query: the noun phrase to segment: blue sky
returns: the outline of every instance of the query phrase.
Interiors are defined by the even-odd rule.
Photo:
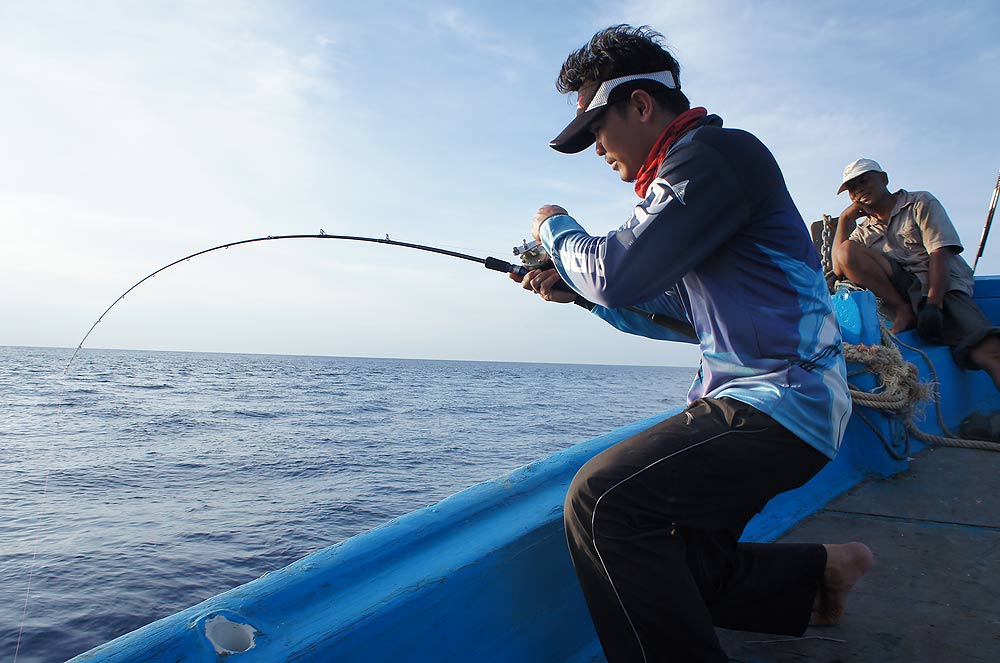
[[[888,171],[892,186],[930,190],[941,199],[966,243],[969,261],[976,250],[1000,163],[999,8],[995,2],[557,2],[453,3],[287,2],[138,3],[0,2],[0,311],[0,344],[74,347],[99,313],[133,282],[165,263],[208,246],[261,235],[318,232],[376,236],[507,258],[541,204],[561,203],[595,235],[616,228],[629,214],[635,195],[594,155],[559,156],[545,145],[574,112],[552,83],[564,57],[602,27],[621,22],[650,25],[663,32],[682,66],[682,85],[694,103],[759,136],[773,151],[806,222],[841,211],[847,201],[834,195],[843,165],[861,155],[878,159]],[[575,307],[546,304],[472,263],[392,247],[306,241],[261,244],[215,254],[175,267],[142,286],[114,309],[87,342],[92,347],[528,361],[694,365],[695,348],[626,337]],[[989,245],[976,273],[1000,270],[999,237]]]

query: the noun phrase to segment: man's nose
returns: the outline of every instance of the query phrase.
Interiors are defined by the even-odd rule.
[[[603,157],[606,153],[606,151],[602,144],[600,140],[595,140],[595,146],[597,155]]]

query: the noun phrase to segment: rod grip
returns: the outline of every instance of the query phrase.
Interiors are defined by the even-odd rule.
[[[487,257],[484,261],[484,266],[488,269],[496,271],[514,274],[521,277],[525,276],[530,271],[526,266],[513,264],[493,257]],[[567,292],[574,292],[565,282],[561,280],[554,285],[554,289]]]
[[[484,261],[484,266],[488,269],[505,273],[513,273],[522,276],[526,274],[528,270],[522,266],[518,266],[497,258],[491,257],[487,257]]]

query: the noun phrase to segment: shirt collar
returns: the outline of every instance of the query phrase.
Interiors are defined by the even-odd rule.
[[[912,205],[914,201],[912,195],[904,189],[899,189],[895,195],[895,203],[892,211],[890,215],[890,220],[906,207]]]
[[[905,208],[913,204],[914,200],[912,194],[904,189],[900,189],[894,193],[895,199],[894,205],[888,220],[884,224],[874,217],[869,216],[865,217],[868,226],[887,226],[891,223],[893,218]]]

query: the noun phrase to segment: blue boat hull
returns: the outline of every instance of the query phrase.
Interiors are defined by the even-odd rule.
[[[362,661],[369,663],[472,661],[569,662],[604,661],[567,553],[562,524],[563,497],[574,474],[593,455],[675,413],[669,412],[622,428],[522,468],[505,477],[471,487],[435,505],[407,515],[78,656],[72,662],[168,663],[220,661],[220,656],[233,663]],[[840,455],[807,485],[776,498],[746,527],[744,541],[770,541],[866,477],[905,470],[908,460],[895,460],[868,426],[853,416]],[[944,348],[923,348],[931,354],[942,389],[942,414],[950,427],[972,410],[996,408],[996,391],[985,373],[958,370]],[[878,344],[878,322],[870,293],[839,293],[834,299],[847,342]],[[981,306],[995,321],[1000,315],[1000,280],[989,278],[976,283]],[[932,377],[923,357],[906,351],[903,356],[917,365],[925,381]],[[891,440],[889,421],[868,411],[869,418]],[[929,433],[941,433],[930,411],[920,427]],[[851,379],[861,388],[874,388],[874,377],[864,374]],[[903,338],[910,344],[919,343],[911,333]]]

